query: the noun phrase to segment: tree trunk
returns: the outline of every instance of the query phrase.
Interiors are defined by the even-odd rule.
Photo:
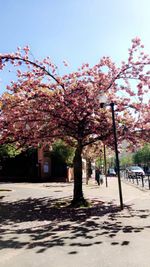
[[[88,184],[88,182],[91,177],[92,171],[91,165],[91,161],[88,157],[86,160],[86,184]]]
[[[76,206],[77,207],[83,205],[85,205],[86,202],[83,196],[82,185],[82,159],[81,155],[82,151],[82,146],[78,145],[78,147],[76,149],[74,159],[74,188],[73,195],[72,206]]]

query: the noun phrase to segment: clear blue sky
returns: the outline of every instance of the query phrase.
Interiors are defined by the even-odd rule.
[[[75,70],[83,63],[87,62],[94,66],[102,56],[111,56],[113,60],[118,62],[126,58],[127,52],[131,39],[136,36],[140,37],[145,46],[145,50],[150,53],[150,0],[0,0],[0,32],[1,36],[0,43],[0,53],[8,52],[12,52],[19,46],[29,45],[35,57],[41,58],[46,56],[50,56],[55,64],[60,67],[60,73],[65,73],[61,63],[65,58],[70,64],[70,70]],[[3,82],[3,78],[0,72],[0,77]],[[0,87],[2,90],[2,81]]]

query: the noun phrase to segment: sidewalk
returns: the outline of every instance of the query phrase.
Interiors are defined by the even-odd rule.
[[[84,184],[83,188],[85,197],[91,200],[94,206],[88,209],[82,208],[76,211],[64,208],[62,203],[71,199],[72,195],[72,184],[59,183],[34,184],[0,184],[0,188],[9,189],[13,191],[0,191],[0,196],[1,200],[0,207],[0,227],[1,231],[0,244],[0,266],[3,267],[42,267],[134,267],[150,267],[150,256],[149,252],[150,244],[150,192],[145,190],[143,191],[131,185],[122,182],[122,186],[124,206],[124,210],[120,212],[119,205],[119,199],[117,179],[111,177],[108,181],[108,189],[104,184],[99,187],[94,181],[90,181],[89,185]]]

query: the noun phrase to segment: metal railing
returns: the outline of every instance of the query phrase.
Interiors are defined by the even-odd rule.
[[[129,172],[123,171],[121,173],[121,177],[129,182],[131,182],[131,183],[143,188],[150,190],[150,175],[149,173],[144,175],[140,174],[136,174],[132,175],[127,173]]]

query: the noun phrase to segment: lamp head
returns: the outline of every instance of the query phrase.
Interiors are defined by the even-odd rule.
[[[105,105],[106,103],[107,105],[108,100],[106,95],[105,94],[100,94],[99,96],[99,100],[100,106],[102,109]]]

